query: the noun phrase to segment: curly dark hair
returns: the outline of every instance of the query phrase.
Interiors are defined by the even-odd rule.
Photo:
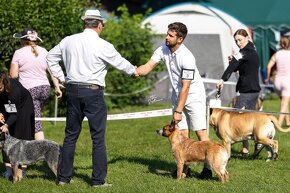
[[[168,29],[176,32],[178,37],[182,37],[183,39],[184,40],[188,32],[186,25],[180,22],[176,22],[172,23],[168,25]]]

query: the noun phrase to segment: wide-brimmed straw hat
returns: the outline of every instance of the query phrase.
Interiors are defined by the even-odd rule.
[[[38,41],[38,40],[42,42],[42,39],[38,37],[38,35],[36,31],[32,28],[24,28],[22,32],[17,33],[13,34],[14,39],[15,38],[24,39],[30,41]]]
[[[95,19],[100,20],[104,22],[105,20],[101,15],[99,10],[87,10],[83,16],[81,18],[82,20],[91,19]]]

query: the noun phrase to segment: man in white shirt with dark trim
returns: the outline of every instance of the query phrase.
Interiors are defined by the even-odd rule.
[[[117,69],[129,75],[136,75],[136,68],[116,51],[113,45],[99,37],[104,25],[104,20],[100,14],[99,10],[87,10],[85,14],[82,18],[84,22],[85,30],[81,33],[76,34],[66,37],[57,45],[49,51],[47,58],[47,62],[53,75],[66,85],[67,91],[67,109],[65,135],[58,172],[57,181],[58,186],[70,183],[73,171],[73,165],[76,143],[80,133],[82,122],[85,116],[88,118],[91,136],[93,142],[92,149],[92,169],[93,169],[91,181],[93,187],[106,186],[112,186],[104,181],[107,174],[107,159],[105,139],[105,134],[107,117],[107,113],[103,90],[105,86],[105,79],[108,63]],[[66,73],[66,78],[58,61],[63,61]]]
[[[193,55],[186,47],[183,42],[187,34],[187,27],[182,23],[176,22],[168,25],[168,29],[165,44],[156,49],[150,60],[145,64],[138,67],[137,70],[139,76],[144,76],[154,69],[161,60],[165,62],[169,75],[173,90],[171,100],[172,98],[173,110],[173,119],[177,125],[176,125],[180,130],[182,135],[189,137],[189,128],[192,128],[195,132],[199,140],[204,141],[209,140],[206,124],[206,98],[204,85],[196,65],[195,59]],[[209,167],[205,165],[203,170],[199,177],[203,179],[212,177],[212,173]]]

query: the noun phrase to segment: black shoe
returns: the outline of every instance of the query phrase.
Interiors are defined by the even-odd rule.
[[[211,170],[207,168],[203,168],[203,169],[199,176],[197,177],[200,179],[208,179],[212,178],[212,171]]]
[[[257,157],[261,151],[261,150],[266,146],[260,143],[255,143],[255,150],[253,154],[253,157]]]

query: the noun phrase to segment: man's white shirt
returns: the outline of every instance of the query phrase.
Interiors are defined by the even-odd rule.
[[[201,77],[197,68],[195,58],[192,53],[188,50],[183,43],[174,53],[171,53],[167,46],[164,44],[156,49],[151,59],[158,63],[162,60],[165,62],[169,75],[172,86],[177,98],[182,88],[182,70],[188,70],[188,74],[191,75],[190,71],[193,71],[195,77],[191,81],[189,92],[190,98],[196,101],[205,101],[206,98],[204,85]]]
[[[62,40],[59,44],[49,51],[47,58],[47,62],[53,75],[60,80],[68,83],[72,83],[76,82],[80,83],[97,84],[101,86],[105,86],[105,78],[107,71],[108,64],[110,64],[114,67],[120,70],[129,75],[134,74],[135,68],[132,64],[120,55],[116,50],[113,45],[99,37],[97,33],[91,29],[86,29],[81,33],[75,34],[67,37]],[[62,59],[66,72],[66,78],[63,72],[59,63]]]

